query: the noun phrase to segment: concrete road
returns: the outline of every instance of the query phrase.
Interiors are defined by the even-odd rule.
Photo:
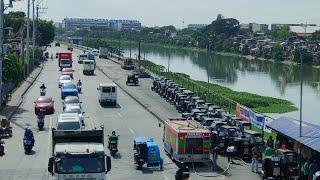
[[[15,179],[26,179],[30,180],[41,179],[49,179],[50,175],[47,172],[47,165],[51,150],[51,140],[50,129],[55,126],[58,114],[62,112],[62,108],[58,83],[59,74],[57,61],[49,59],[43,71],[38,80],[28,92],[22,105],[13,118],[13,137],[9,139],[5,140],[5,147],[6,155],[0,158],[0,180]],[[118,103],[117,107],[111,107],[103,108],[98,104],[97,91],[98,83],[108,81],[107,77],[97,70],[94,76],[84,76],[82,73],[82,66],[74,62],[75,73],[74,77],[76,82],[80,78],[83,83],[83,93],[79,96],[83,104],[83,109],[86,113],[86,121],[91,120],[98,126],[103,123],[107,134],[114,130],[120,134],[120,140],[119,144],[120,156],[112,160],[112,170],[108,176],[111,179],[172,179],[177,168],[165,154],[160,147],[162,155],[165,159],[164,172],[157,169],[143,169],[142,171],[136,170],[133,161],[133,138],[140,135],[152,138],[162,146],[162,129],[158,127],[158,120],[132,99],[120,89],[118,89]],[[45,131],[38,131],[37,127],[36,118],[34,114],[34,102],[40,94],[39,86],[44,82],[47,87],[47,95],[53,97],[55,104],[56,114],[46,116],[45,121]],[[25,127],[30,127],[33,131],[35,135],[35,143],[34,152],[30,155],[25,155],[22,142],[23,135]],[[49,52],[65,51],[67,47],[50,48]],[[75,50],[73,54],[75,61],[80,50]]]

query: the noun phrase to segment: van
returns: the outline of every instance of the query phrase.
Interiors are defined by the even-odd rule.
[[[83,60],[83,74],[86,74],[84,75],[88,74],[92,75],[94,74],[95,66],[95,61],[93,60]]]
[[[80,130],[84,129],[84,124],[85,123],[81,122],[79,115],[76,113],[63,113],[59,115],[58,120],[57,126],[57,130],[62,130],[66,131],[69,130],[71,131],[76,130]]]
[[[98,89],[97,87],[98,93],[98,98],[99,102],[101,105],[105,104],[109,104],[116,105],[117,103],[117,85],[115,83],[111,82],[107,83],[100,83]]]

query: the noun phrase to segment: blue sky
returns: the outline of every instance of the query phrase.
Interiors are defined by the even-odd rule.
[[[45,14],[41,14],[42,18],[50,19],[56,21],[60,21],[65,17],[99,18],[118,19],[136,19],[142,22],[142,24],[148,26],[161,25],[174,25],[181,28],[183,19],[186,25],[192,23],[209,23],[216,18],[217,14],[221,13],[226,17],[234,17],[244,23],[250,22],[265,23],[269,24],[274,23],[315,23],[320,25],[320,0],[43,0],[43,5],[48,7]],[[21,10],[25,11],[27,0],[14,3],[14,10]]]

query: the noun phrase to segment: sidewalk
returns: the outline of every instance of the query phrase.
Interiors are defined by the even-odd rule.
[[[7,117],[9,119],[11,119],[14,114],[21,104],[23,100],[24,95],[26,94],[29,89],[33,84],[41,73],[43,68],[43,65],[38,66],[40,67],[35,68],[28,78],[27,78],[21,83],[19,87],[17,87],[11,95],[11,99],[5,106],[0,109],[0,115]]]

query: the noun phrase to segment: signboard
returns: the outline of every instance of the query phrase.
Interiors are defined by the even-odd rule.
[[[265,117],[263,115],[259,114],[257,114],[249,108],[248,108],[244,106],[239,105],[241,104],[237,104],[236,110],[237,116],[238,117],[245,121],[249,122],[256,127],[261,130],[264,130],[265,126]]]

